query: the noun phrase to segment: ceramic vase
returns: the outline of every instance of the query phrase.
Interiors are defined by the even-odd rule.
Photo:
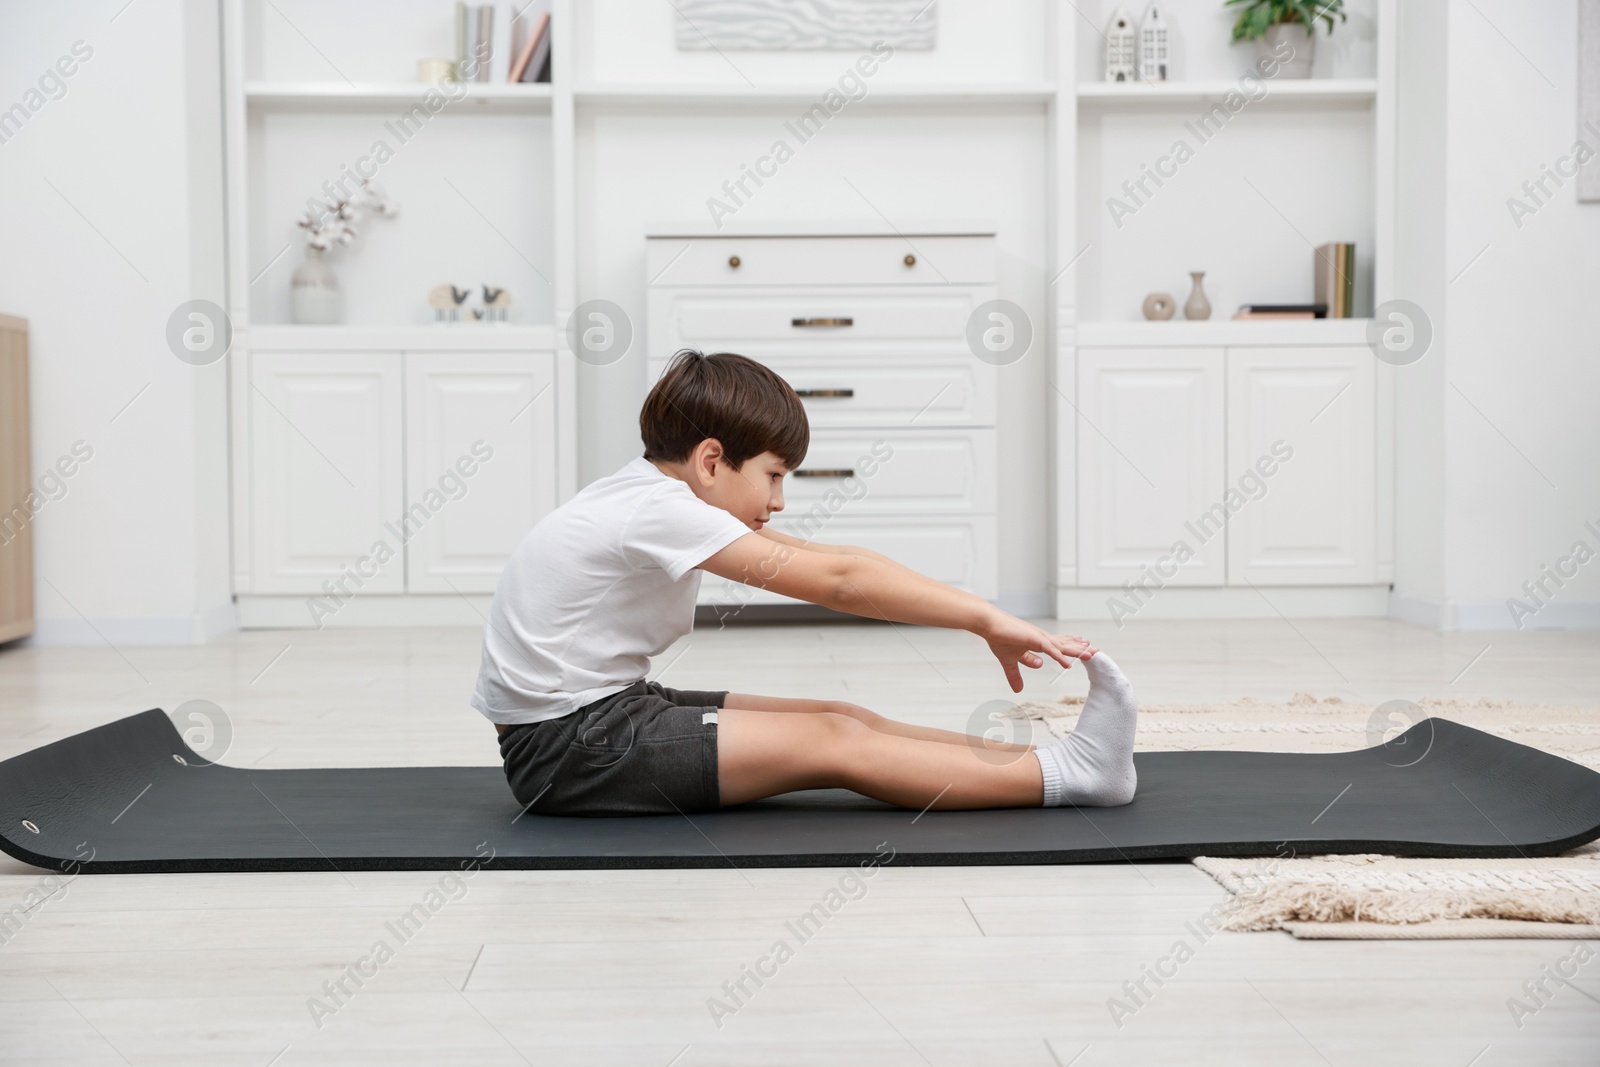
[[[342,294],[337,277],[323,250],[308,246],[305,261],[293,271],[291,282],[290,305],[291,321],[297,324],[339,324],[342,320]]]
[[[1191,291],[1184,305],[1184,314],[1186,319],[1195,320],[1204,320],[1209,318],[1211,313],[1211,305],[1203,290],[1202,283],[1204,276],[1204,272],[1189,272],[1193,282]]]
[[[1276,62],[1278,66],[1277,79],[1305,79],[1311,77],[1315,37],[1303,23],[1278,23],[1268,26],[1263,37],[1255,40],[1258,62]]]
[[[1155,292],[1148,295],[1145,299],[1142,306],[1142,312],[1146,320],[1157,321],[1164,321],[1172,318],[1176,309],[1175,300],[1168,294]]]

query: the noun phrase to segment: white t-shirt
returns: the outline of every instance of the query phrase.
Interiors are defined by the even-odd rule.
[[[665,474],[641,455],[613,475],[593,482],[538,523],[515,549],[498,582],[485,631],[483,654],[472,705],[493,722],[507,724],[536,722],[559,717],[644,679],[653,657],[691,630],[701,575],[698,564],[752,530],[727,511],[698,499],[685,482]]]

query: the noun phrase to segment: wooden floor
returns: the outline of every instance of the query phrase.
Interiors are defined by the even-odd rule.
[[[403,944],[385,926],[442,883],[436,873],[80,877],[28,912],[0,949],[0,1063],[296,1066],[300,1064],[977,1065],[1229,1064],[1478,1066],[1600,1064],[1600,954],[1519,1026],[1507,1004],[1572,948],[1565,942],[1316,943],[1279,933],[1195,935],[1189,929],[1224,893],[1187,863],[1046,867],[910,868],[890,863],[859,890],[836,869],[484,873],[444,890],[448,901]],[[224,762],[267,767],[496,762],[493,731],[466,704],[478,662],[479,634],[469,630],[249,633],[202,648],[26,649],[0,652],[0,758],[144,708],[207,698],[225,710],[233,737]],[[1141,700],[1281,698],[1298,691],[1376,701],[1437,695],[1493,696],[1583,705],[1574,718],[1600,716],[1600,634],[1439,635],[1383,621],[1281,621],[1144,623],[1096,636],[1127,671]],[[665,685],[850,699],[900,718],[963,729],[983,702],[1011,695],[981,642],[966,635],[873,624],[702,629],[657,661]],[[1194,954],[1130,1016],[1115,1021],[1107,1004],[1182,939]],[[45,884],[46,874],[0,856],[0,913]],[[381,939],[399,947],[349,997],[324,992]],[[793,955],[737,1002],[723,989],[783,939]],[[847,901],[804,943],[786,926],[842,884]],[[1040,670],[1026,693],[1037,700],[1083,690],[1083,674]]]

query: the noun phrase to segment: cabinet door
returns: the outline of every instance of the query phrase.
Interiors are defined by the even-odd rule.
[[[557,484],[553,358],[547,353],[455,353],[406,354],[406,505],[402,531],[407,540],[407,590],[413,593],[491,593],[511,552],[536,522],[556,506]]]
[[[1079,582],[1086,586],[1117,586],[1128,580],[1139,581],[1146,567],[1163,571],[1147,585],[1222,585],[1225,577],[1225,534],[1220,523],[1207,522],[1208,510],[1218,503],[1224,490],[1224,353],[1222,349],[1083,349],[1078,350],[1078,407],[1076,437],[1079,460]]]
[[[399,353],[254,353],[250,357],[251,512],[254,535],[252,590],[263,593],[326,595],[324,581],[341,582],[344,593],[402,593],[405,584],[399,544],[385,525],[402,511],[401,395],[402,381]],[[394,558],[381,565],[377,543],[385,542]]]
[[[1261,496],[1245,503],[1229,522],[1229,584],[1367,584],[1376,581],[1375,360],[1365,346],[1228,349],[1229,400],[1228,475],[1234,487],[1252,470],[1274,469],[1270,477],[1258,477],[1248,488]],[[1292,450],[1292,458],[1277,464],[1265,460],[1279,441],[1279,451]]]

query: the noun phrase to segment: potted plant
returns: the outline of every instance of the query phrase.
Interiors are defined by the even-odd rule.
[[[1224,6],[1240,8],[1233,26],[1232,41],[1255,41],[1259,60],[1274,59],[1279,65],[1279,78],[1310,78],[1314,49],[1314,29],[1317,21],[1322,20],[1328,33],[1333,33],[1335,16],[1341,23],[1348,19],[1341,0],[1325,0],[1319,3],[1314,0],[1224,0]]]

